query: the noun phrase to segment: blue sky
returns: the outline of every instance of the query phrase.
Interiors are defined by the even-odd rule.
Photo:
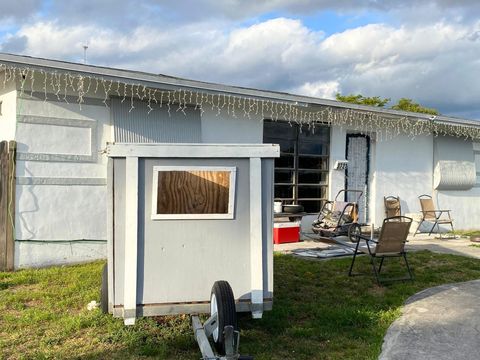
[[[141,0],[133,1],[99,0],[66,1],[56,0],[1,0],[0,27],[0,51],[71,61],[81,61],[83,57],[83,44],[88,43],[88,61],[92,64],[126,68],[214,82],[297,93],[333,99],[337,91],[343,94],[354,93],[391,98],[393,102],[405,96],[452,116],[480,119],[480,90],[476,80],[480,78],[479,60],[480,52],[480,3],[468,0],[383,0],[195,0]]]
[[[388,23],[388,17],[384,14],[379,13],[376,11],[361,11],[357,14],[346,14],[338,13],[332,10],[327,10],[321,12],[310,15],[311,16],[306,15],[299,17],[308,28],[318,31],[323,31],[326,35],[330,35],[345,31],[345,30],[359,27],[374,23]]]

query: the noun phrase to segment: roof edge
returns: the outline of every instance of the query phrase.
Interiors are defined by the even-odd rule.
[[[417,113],[342,102],[338,101],[276,91],[265,90],[200,81],[138,71],[83,64],[71,62],[4,53],[0,53],[0,62],[18,65],[53,69],[105,77],[139,82],[149,87],[160,86],[174,88],[180,87],[190,89],[194,89],[214,93],[225,93],[261,99],[284,101],[313,106],[333,107],[388,115],[434,121],[450,124],[473,127],[480,127],[480,121],[440,115],[435,116],[430,114]]]

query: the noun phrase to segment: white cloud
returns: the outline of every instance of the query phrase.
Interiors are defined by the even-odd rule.
[[[337,81],[319,81],[315,82],[307,82],[298,87],[294,88],[289,91],[296,94],[327,99],[335,99],[335,95],[340,92],[340,83]]]
[[[439,108],[442,112],[458,114],[476,114],[480,117],[478,78],[480,74],[478,63],[480,56],[480,23],[450,23],[443,21],[413,25],[372,24],[351,29],[325,37],[323,32],[310,29],[297,19],[277,18],[249,25],[240,25],[215,20],[181,24],[171,27],[142,25],[118,29],[94,24],[78,25],[66,25],[57,21],[31,22],[7,37],[7,45],[15,48],[15,40],[23,41],[24,53],[29,55],[79,61],[82,57],[82,45],[86,40],[89,45],[88,56],[92,64],[115,66],[204,80],[272,90],[290,91],[312,96],[333,98],[337,91],[393,98],[410,97],[426,105]]]

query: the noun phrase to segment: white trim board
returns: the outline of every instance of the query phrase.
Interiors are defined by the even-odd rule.
[[[115,303],[115,293],[114,289],[115,285],[114,270],[114,205],[115,207],[114,198],[114,163],[113,159],[108,159],[107,166],[107,271],[108,305],[109,314],[113,312],[113,307]]]
[[[16,185],[53,185],[68,186],[72,185],[85,186],[106,186],[108,180],[104,178],[78,178],[56,177],[17,177]]]
[[[142,157],[173,158],[267,158],[272,158],[279,157],[280,153],[279,146],[274,144],[188,144],[185,143],[181,144],[112,144],[108,145],[105,152],[110,157],[127,157],[131,156]]]
[[[138,157],[126,157],[126,175],[125,186],[126,190],[125,199],[125,238],[124,251],[125,255],[124,274],[124,308],[123,315],[125,325],[134,325],[135,321],[137,304],[137,262],[138,224]]]
[[[169,220],[192,219],[233,219],[234,215],[236,176],[236,167],[197,166],[154,166],[153,169],[152,194],[152,199],[151,220]],[[229,186],[228,213],[182,214],[157,214],[158,181],[158,173],[162,171],[226,171],[230,172]]]
[[[260,158],[250,158],[250,168],[250,230],[250,270],[252,313],[252,318],[261,318],[263,314],[263,261],[262,257],[263,249],[263,245],[262,241],[263,237],[262,225],[263,221],[262,215],[262,164]]]

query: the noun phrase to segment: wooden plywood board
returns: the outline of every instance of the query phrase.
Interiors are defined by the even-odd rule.
[[[14,248],[15,230],[14,226],[15,210],[15,169],[16,143],[13,141],[10,142],[4,141],[0,143],[0,271],[10,271],[14,269]]]
[[[8,166],[8,182],[7,186],[8,190],[7,197],[8,201],[7,206],[7,222],[6,245],[7,256],[6,259],[6,271],[14,271],[14,259],[15,237],[15,220],[16,184],[15,180],[16,158],[16,141],[9,141]]]
[[[153,170],[152,197],[152,207],[151,218],[155,220],[192,219],[232,219],[234,215],[236,167],[196,166],[155,166]]]
[[[217,171],[196,170],[192,171],[158,171],[157,206],[157,214],[227,214],[229,209],[229,199],[230,171]]]

